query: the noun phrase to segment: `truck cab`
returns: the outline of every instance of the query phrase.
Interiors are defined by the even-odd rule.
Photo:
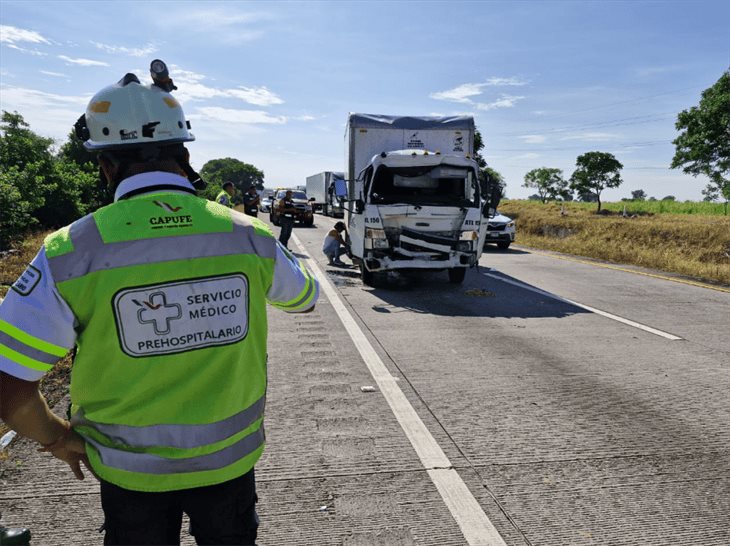
[[[366,280],[375,272],[398,269],[448,269],[450,282],[462,282],[467,267],[477,264],[485,240],[486,222],[484,217],[476,161],[462,156],[447,156],[425,150],[398,150],[374,156],[355,184],[355,194],[361,196],[356,202],[356,210],[349,218],[349,233],[353,255],[361,259],[360,267]]]

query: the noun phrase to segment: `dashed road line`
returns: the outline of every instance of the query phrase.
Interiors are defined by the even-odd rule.
[[[484,276],[531,291],[556,300],[567,303],[613,320],[665,338],[673,341],[678,340],[682,340],[683,338],[651,327],[602,310],[579,303],[531,286],[524,283],[505,278],[501,276],[490,273],[482,273]]]
[[[405,396],[394,377],[390,373],[344,304],[334,288],[315,260],[309,258],[308,265],[320,283],[321,288],[349,334],[379,388],[418,456],[421,462],[462,532],[469,546],[507,546],[504,541],[452,464]],[[292,239],[302,253],[308,257],[307,251],[296,235],[292,234]]]

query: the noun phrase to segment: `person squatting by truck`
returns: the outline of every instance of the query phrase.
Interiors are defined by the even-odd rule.
[[[334,228],[327,233],[324,240],[322,250],[324,254],[328,257],[329,265],[342,266],[347,265],[339,259],[344,254],[349,254],[349,246],[342,235],[346,229],[344,222],[338,221],[334,226]]]
[[[96,93],[75,128],[86,149],[96,153],[105,179],[114,190],[114,202],[48,236],[34,260],[9,291],[0,308],[0,418],[20,434],[39,442],[43,449],[69,465],[78,479],[83,479],[82,463],[100,482],[106,544],[179,544],[183,511],[190,517],[192,533],[199,544],[255,544],[258,528],[254,467],[265,447],[264,416],[266,385],[266,302],[291,314],[312,311],[320,291],[316,280],[276,240],[265,223],[196,196],[205,184],[191,167],[185,143],[195,140],[168,77],[144,86],[133,73]],[[52,414],[39,390],[39,380],[73,347],[79,347],[72,367],[70,422]],[[160,224],[152,219],[183,217],[186,222]]]

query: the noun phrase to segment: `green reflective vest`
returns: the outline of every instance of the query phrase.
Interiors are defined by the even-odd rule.
[[[232,208],[233,206],[232,199],[231,201],[231,196],[224,190],[222,190],[216,197],[216,202],[218,203]]]
[[[154,193],[116,202],[49,236],[45,242],[46,256],[58,290],[77,318],[77,351],[71,378],[72,425],[87,441],[87,453],[93,469],[102,479],[128,489],[146,491],[167,491],[211,485],[233,479],[251,470],[264,449],[263,417],[266,387],[266,295],[273,278],[276,252],[275,239],[267,226],[258,220],[240,215],[221,205],[194,196],[175,193]]]

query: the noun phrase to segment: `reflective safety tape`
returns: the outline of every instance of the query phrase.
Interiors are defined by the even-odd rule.
[[[302,306],[304,304],[312,297],[316,289],[316,283],[305,269],[307,279],[307,283],[301,294],[288,302],[280,303],[278,302],[271,304],[278,308],[285,310],[295,309]]]
[[[104,244],[93,217],[89,216],[71,226],[71,237],[75,250],[69,253],[47,258],[55,282],[62,282],[77,278],[93,272],[138,265],[146,265],[170,261],[241,254],[255,254],[260,257],[274,259],[276,254],[275,240],[271,237],[257,233],[253,226],[234,223],[232,232],[211,233],[168,237],[156,239],[144,239]]]
[[[163,424],[144,426],[135,426],[108,424],[100,424],[87,419],[82,409],[75,413],[71,420],[72,426],[87,426],[96,430],[113,442],[134,448],[159,447],[182,448],[195,448],[219,442],[247,428],[263,417],[265,404],[265,395],[246,409],[223,420],[207,424]]]
[[[177,458],[173,459],[151,454],[124,451],[103,446],[91,438],[85,438],[98,452],[102,463],[106,466],[125,471],[150,474],[177,474],[221,469],[235,463],[265,444],[265,439],[263,423],[259,429],[231,445],[213,453],[181,459]]]
[[[4,333],[28,346],[43,352],[56,356],[56,360],[61,357],[65,356],[69,349],[64,348],[53,344],[31,335],[5,321],[0,319],[0,333]]]
[[[61,357],[65,355],[66,351],[64,351],[63,355],[59,356],[36,349],[1,331],[0,332],[0,345],[4,345],[12,350],[36,361],[48,364],[53,364],[58,361]]]
[[[0,345],[0,355],[16,363],[31,369],[43,372],[49,371],[53,366],[53,365],[31,358],[4,345]]]

